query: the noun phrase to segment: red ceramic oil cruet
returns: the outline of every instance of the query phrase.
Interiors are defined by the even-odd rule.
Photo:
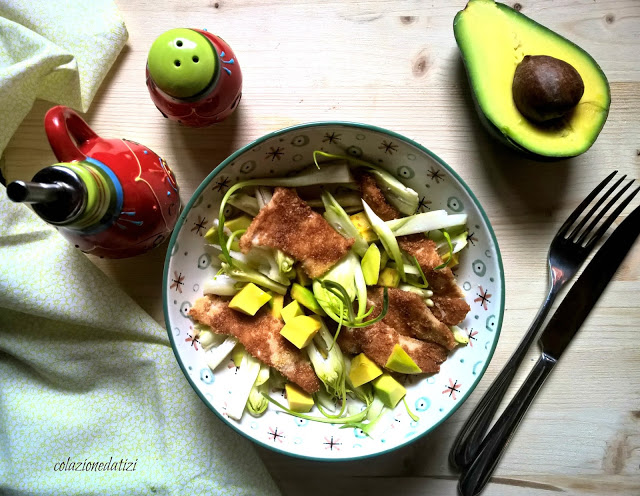
[[[191,127],[205,127],[224,120],[235,110],[241,98],[242,90],[242,75],[237,58],[230,46],[219,37],[205,30],[178,28],[164,32],[154,41],[149,51],[146,69],[146,83],[152,99],[156,106],[165,117]]]
[[[31,182],[17,181],[10,183],[7,188],[8,195],[14,201],[31,203],[35,212],[46,221],[56,226],[61,233],[78,248],[93,255],[110,258],[123,258],[140,254],[157,246],[171,233],[180,212],[179,192],[175,177],[163,159],[143,145],[124,139],[106,139],[99,137],[75,111],[63,106],[55,106],[45,116],[45,130],[55,156],[60,162],[37,172]]]

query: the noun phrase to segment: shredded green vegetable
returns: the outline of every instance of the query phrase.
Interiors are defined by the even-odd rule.
[[[443,263],[434,268],[434,270],[440,270],[446,267],[452,262],[453,258],[453,247],[450,236],[447,231],[443,231],[443,234],[448,244],[449,252],[448,254],[449,256],[446,262]]]
[[[409,407],[406,400],[406,396],[404,397],[403,398],[403,402],[405,407],[408,414],[412,419],[413,421],[417,422],[419,421],[419,417],[412,412]]]
[[[417,256],[413,256],[413,262],[419,273],[423,282],[423,284],[419,285],[414,283],[414,285],[423,289],[424,289],[428,288],[429,284],[425,275],[416,257]]]
[[[369,406],[357,414],[345,417],[338,418],[326,417],[319,417],[293,411],[281,404],[270,396],[263,393],[267,400],[283,410],[286,413],[290,415],[312,421],[334,424],[344,424],[361,422],[367,415]]]
[[[349,327],[367,327],[383,319],[386,315],[388,311],[388,288],[384,286],[383,293],[383,307],[381,313],[376,317],[367,321],[359,321],[354,312],[349,295],[345,288],[338,283],[331,281],[320,281],[321,286],[342,302],[343,306],[346,310],[337,315],[332,312],[326,314],[341,325],[345,325]],[[372,307],[367,313],[363,314],[364,317],[368,316],[374,308]]]

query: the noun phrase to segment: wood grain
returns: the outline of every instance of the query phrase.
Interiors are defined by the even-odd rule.
[[[606,126],[592,148],[582,156],[556,163],[537,163],[519,156],[490,139],[475,116],[464,71],[452,32],[452,19],[466,2],[398,0],[341,1],[187,0],[117,0],[131,36],[85,117],[95,130],[106,137],[129,137],[161,153],[176,173],[184,203],[212,169],[233,151],[270,131],[301,122],[328,120],[358,121],[386,127],[424,144],[452,166],[475,192],[493,224],[502,253],[507,288],[504,327],[494,358],[476,391],[456,413],[433,433],[398,451],[363,462],[322,464],[289,458],[260,448],[261,455],[285,495],[369,494],[454,495],[458,476],[447,464],[448,449],[466,417],[510,355],[538,309],[546,289],[546,254],[551,238],[571,210],[608,172],[615,169],[640,179],[640,2],[633,0],[554,0],[518,2],[521,11],[580,45],[597,60],[611,83],[612,105]],[[640,355],[637,344],[640,315],[640,246],[635,247],[534,403],[501,462],[485,494],[511,496],[550,494],[640,495]],[[235,50],[245,75],[243,99],[234,116],[220,125],[204,130],[185,129],[163,120],[149,99],[144,80],[145,57],[152,40],[167,28],[203,26],[225,38]],[[166,245],[136,259],[113,261],[91,259],[159,322],[163,322],[161,288]],[[30,178],[37,169],[54,162],[41,122],[50,103],[38,101],[6,149],[3,171],[8,180]],[[512,396],[539,353],[534,346],[510,391]]]

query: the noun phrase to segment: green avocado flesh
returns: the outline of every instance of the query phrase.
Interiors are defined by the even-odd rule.
[[[584,152],[593,144],[605,123],[610,105],[610,92],[608,82],[601,69],[592,57],[573,43],[507,6],[490,0],[470,0],[465,9],[459,12],[454,19],[454,34],[462,55],[476,104],[485,124],[501,138],[516,149],[538,156],[559,158],[576,156]],[[564,116],[550,123],[538,124],[527,119],[518,110],[513,100],[512,85],[516,68],[526,55],[547,55],[566,62],[575,68],[584,82],[584,92],[576,107]]]

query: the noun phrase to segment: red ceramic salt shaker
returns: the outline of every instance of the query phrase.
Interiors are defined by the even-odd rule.
[[[148,56],[146,70],[146,83],[152,99],[156,106],[165,117],[191,127],[205,127],[224,120],[235,110],[241,98],[242,90],[242,75],[237,58],[229,45],[221,38],[204,30],[180,28],[167,31],[158,37],[151,46]]]

